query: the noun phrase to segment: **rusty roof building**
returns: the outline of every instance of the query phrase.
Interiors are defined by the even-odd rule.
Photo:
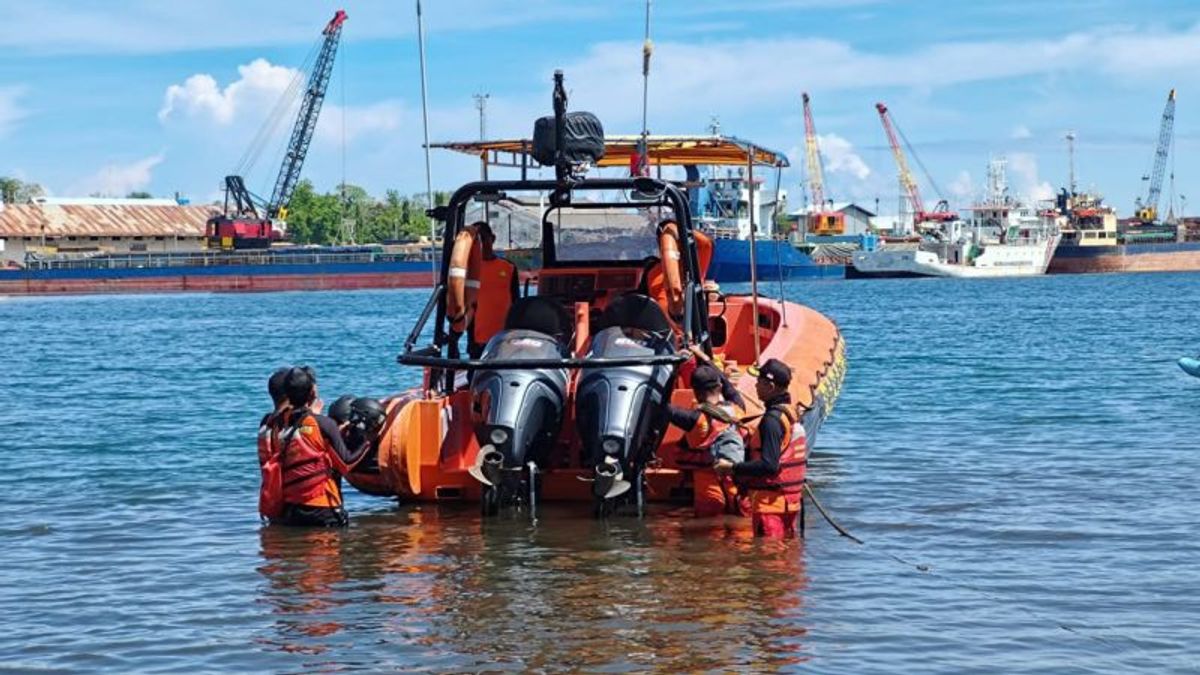
[[[218,212],[217,207],[181,205],[172,200],[100,199],[46,199],[33,203],[0,205],[0,264],[21,264],[30,253],[38,255],[192,251],[203,248],[206,221]]]
[[[176,237],[203,237],[206,221],[217,212],[216,207],[156,203],[144,205],[130,203],[138,200],[120,200],[119,204],[87,204],[53,203],[9,204],[0,209],[0,237],[38,237],[95,236],[108,238],[169,236]]]

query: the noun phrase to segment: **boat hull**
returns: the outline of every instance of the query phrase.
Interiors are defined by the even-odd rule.
[[[1200,271],[1200,242],[1180,242],[1155,244],[1127,244],[1107,246],[1060,246],[1050,264],[1048,271],[1053,274],[1083,274],[1092,273]]]
[[[367,480],[350,474],[347,481],[371,494],[390,493],[407,500],[424,502],[479,501],[483,486],[468,473],[476,462],[480,448],[474,431],[471,392],[463,388],[449,395],[430,397],[418,389],[394,397],[378,450],[379,474]],[[711,306],[711,314],[728,342],[718,348],[728,364],[742,370],[756,360],[752,337],[757,324],[762,348],[760,359],[778,358],[793,367],[793,380],[790,387],[810,448],[838,399],[846,369],[845,346],[836,324],[814,310],[795,304],[760,298],[757,314],[748,296],[729,296],[727,304]],[[548,462],[537,474],[541,501],[593,501],[591,479],[594,469],[581,463],[582,444],[569,411]],[[658,459],[646,472],[647,498],[652,501],[686,501],[692,498],[692,470],[676,466],[673,449],[683,436],[679,429],[669,426],[657,451]],[[691,390],[676,386],[670,401],[676,406],[694,406]],[[755,401],[753,377],[738,377],[736,385],[747,401]],[[567,410],[574,410],[573,383]],[[751,404],[750,413],[760,411]]]
[[[252,292],[375,289],[431,287],[433,278],[431,263],[418,261],[398,262],[306,264],[233,265],[98,269],[0,270],[0,295],[18,295],[189,292]]]
[[[788,242],[776,240],[756,242],[754,261],[754,267],[758,281],[798,280],[803,279],[840,279],[845,277],[845,266],[841,264],[818,265],[806,254],[797,250]],[[719,283],[739,283],[751,281],[751,268],[750,241],[731,239],[715,239],[713,256],[707,276]]]
[[[969,264],[947,262],[944,256],[932,251],[915,248],[898,249],[885,247],[870,251],[860,251],[853,254],[852,263],[854,270],[853,278],[939,277],[962,278],[1001,278],[1045,275],[1058,243],[1058,237],[1051,237],[1045,241],[1035,243],[986,246],[981,254]]]

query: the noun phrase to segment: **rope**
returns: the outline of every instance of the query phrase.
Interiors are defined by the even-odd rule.
[[[261,157],[266,146],[277,131],[279,126],[295,104],[303,84],[306,80],[318,53],[323,40],[318,40],[313,46],[268,115],[234,168],[233,174],[244,176],[251,172]]]
[[[911,561],[891,551],[872,545],[882,555],[900,564],[919,572],[940,578],[951,586],[971,591],[982,597],[999,604],[1016,605],[1020,603],[969,583],[958,581],[934,571],[931,565]],[[1022,606],[1021,609],[1041,621],[1052,624],[1062,630],[1083,638],[1088,639],[1112,648],[1122,646],[1113,640],[1067,624],[1027,606]],[[834,520],[817,498],[810,485],[806,482],[803,487],[803,494],[807,495],[822,517],[841,535],[866,548],[866,542],[852,534]],[[1119,636],[1137,651],[1146,656],[1150,656],[1134,639],[1126,635]]]

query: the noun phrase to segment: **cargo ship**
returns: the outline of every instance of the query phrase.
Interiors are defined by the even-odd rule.
[[[0,295],[83,294],[110,293],[294,291],[430,287],[434,269],[429,255],[386,252],[383,246],[332,246],[226,252],[105,254],[79,258],[30,259],[25,266],[0,268]]]
[[[1088,193],[1069,194],[1064,188],[1056,199],[1056,209],[1066,217],[1062,239],[1048,268],[1050,274],[1064,274],[1123,272],[1200,271],[1200,222],[1186,221],[1166,224],[1144,223],[1134,219],[1123,223],[1118,220],[1114,209],[1104,203],[1101,196]]]
[[[85,198],[81,199],[44,199],[32,204],[4,205],[0,210],[0,295],[172,292],[195,291],[266,291],[420,287],[432,285],[433,267],[429,245],[305,246],[276,244],[267,248],[226,249],[211,246],[206,230],[216,208],[181,204],[174,200]]]
[[[699,228],[714,238],[714,250],[709,276],[718,283],[733,282],[747,282],[751,281],[750,210],[752,202],[760,212],[755,227],[756,242],[754,264],[757,279],[767,281],[828,278],[839,279],[845,277],[845,266],[841,264],[818,264],[811,255],[796,248],[786,236],[774,233],[773,223],[777,214],[776,200],[764,200],[761,179],[749,180],[742,171],[727,171],[726,175],[708,175],[689,166],[688,191],[690,204]],[[785,200],[787,196],[780,194],[779,201]],[[751,202],[751,190],[755,193]]]

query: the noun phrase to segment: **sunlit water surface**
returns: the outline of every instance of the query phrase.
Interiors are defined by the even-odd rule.
[[[381,395],[409,387],[416,375],[394,364],[399,345],[426,296],[426,291],[9,299],[0,303],[0,434],[6,440],[0,549],[0,669],[65,671],[564,670],[810,669],[817,672],[1191,672],[1200,663],[1200,444],[1196,434],[1200,384],[1175,367],[1177,357],[1200,351],[1200,275],[1143,275],[984,281],[935,280],[797,283],[787,293],[836,319],[848,340],[850,369],[841,401],[819,439],[811,473],[826,505],[866,546],[839,537],[810,511],[806,542],[754,542],[743,521],[695,521],[664,506],[644,520],[593,521],[586,511],[548,507],[535,527],[521,515],[483,524],[472,507],[410,507],[352,494],[353,527],[343,532],[261,528],[256,515],[255,425],[266,404],[264,377],[282,363],[313,363],[328,401],[342,392]]]

